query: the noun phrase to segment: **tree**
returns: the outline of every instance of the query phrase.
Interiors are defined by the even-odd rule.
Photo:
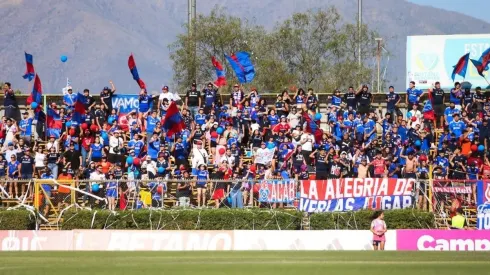
[[[210,81],[216,78],[214,68],[211,62],[211,57],[215,56],[227,67],[229,83],[233,81],[233,76],[232,71],[225,61],[224,55],[233,53],[237,51],[245,51],[253,53],[258,44],[254,41],[259,41],[263,40],[266,34],[263,28],[258,26],[252,25],[238,18],[225,15],[224,10],[216,7],[211,12],[209,16],[199,14],[193,23],[194,27],[193,36],[191,37],[186,34],[182,34],[177,37],[177,41],[170,45],[171,54],[170,56],[173,62],[174,78],[180,88],[190,85],[193,81],[204,82]],[[188,68],[192,66],[196,67],[196,71],[195,75],[188,75]],[[191,48],[194,43],[196,47],[196,54],[195,59]]]
[[[360,83],[366,83],[373,78],[373,67],[371,63],[376,53],[375,32],[369,31],[366,25],[362,25],[362,35],[359,42],[358,30],[356,25],[343,23],[335,7],[331,7],[327,10],[310,10],[304,13],[296,13],[276,26],[271,32],[267,33],[263,27],[251,24],[238,18],[226,15],[223,9],[215,7],[208,16],[200,14],[195,21],[193,35],[183,34],[179,35],[177,41],[170,46],[174,72],[174,79],[181,89],[196,80],[201,82],[213,80],[215,76],[214,69],[210,61],[211,56],[216,56],[227,68],[227,77],[230,85],[236,80],[232,69],[224,59],[224,55],[239,51],[246,51],[250,53],[256,69],[256,76],[252,84],[262,91],[278,91],[291,85],[297,85],[307,88],[311,87],[317,90],[330,91],[337,88],[343,88]],[[362,50],[362,65],[359,69],[357,50],[360,42]],[[195,75],[189,72],[192,67],[197,68]],[[194,43],[196,48],[196,56],[192,48]]]

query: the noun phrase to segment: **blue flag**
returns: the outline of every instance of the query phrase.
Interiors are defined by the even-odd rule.
[[[247,83],[251,82],[254,78],[255,74],[255,70],[250,58],[250,54],[246,52],[238,52],[230,56],[225,55],[226,58],[235,72],[236,76],[240,83]]]

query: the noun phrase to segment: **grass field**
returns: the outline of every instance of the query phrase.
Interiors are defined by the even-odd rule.
[[[303,252],[299,251],[281,252],[266,252],[256,251],[254,252],[4,252],[0,253],[0,274],[12,275],[17,274],[128,274],[139,275],[162,274],[211,274],[215,275],[224,274],[228,275],[253,274],[307,275],[320,274],[387,274],[392,275],[413,274],[460,274],[471,275],[490,274],[490,253],[476,252],[378,252],[371,251],[359,252],[334,251],[322,252]]]

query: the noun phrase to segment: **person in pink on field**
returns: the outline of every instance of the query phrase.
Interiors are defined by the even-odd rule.
[[[374,250],[384,250],[386,240],[385,235],[386,231],[387,233],[387,228],[386,224],[384,220],[384,212],[382,211],[376,211],[373,216],[373,221],[372,221],[370,230],[373,234],[373,246]]]

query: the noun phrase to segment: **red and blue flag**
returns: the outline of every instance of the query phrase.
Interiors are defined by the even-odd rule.
[[[478,61],[471,59],[471,61],[477,69],[478,72],[480,76],[484,77],[483,72],[488,70],[489,69],[490,59],[490,48],[488,48],[488,49],[484,51]]]
[[[217,80],[214,83],[216,86],[221,87],[226,85],[227,83],[224,69],[221,63],[213,56],[212,59],[212,63],[215,68],[217,76]]]
[[[86,114],[85,105],[83,104],[87,101],[87,97],[82,94],[83,93],[78,92],[74,105],[72,120],[76,121],[80,123],[82,122],[82,116]]]
[[[26,71],[24,75],[23,76],[24,79],[28,79],[28,81],[32,81],[33,78],[34,80],[35,72],[33,62],[33,57],[32,55],[25,52],[26,67]]]
[[[33,102],[35,102],[39,105],[38,106],[41,104],[42,92],[42,84],[40,79],[38,75],[36,73],[32,92],[31,93],[27,99],[26,101],[27,105],[29,105]]]
[[[58,111],[56,110],[55,110],[49,106],[47,109],[47,127],[53,129],[61,129],[62,127],[62,121]]]
[[[240,83],[247,83],[251,82],[254,78],[255,74],[255,70],[250,58],[250,54],[246,52],[238,52],[230,56],[225,55],[226,58],[235,72],[236,76]]]
[[[467,53],[459,59],[458,63],[454,66],[453,65],[452,80],[454,81],[456,74],[462,76],[464,79],[465,77],[467,68],[469,61],[469,53]]]
[[[309,113],[304,111],[303,114],[303,116],[307,124],[306,131],[314,135],[316,144],[320,144],[323,136],[323,132],[319,127],[319,125],[320,121],[316,121],[308,114]]]
[[[165,130],[167,134],[167,137],[169,137],[180,132],[185,129],[185,124],[182,117],[180,112],[175,102],[173,101],[172,101],[168,109],[166,114],[162,125]]]
[[[133,78],[138,84],[141,89],[146,89],[146,86],[144,82],[139,76],[138,72],[134,59],[133,55],[131,54],[128,60],[128,66],[133,77]]]

